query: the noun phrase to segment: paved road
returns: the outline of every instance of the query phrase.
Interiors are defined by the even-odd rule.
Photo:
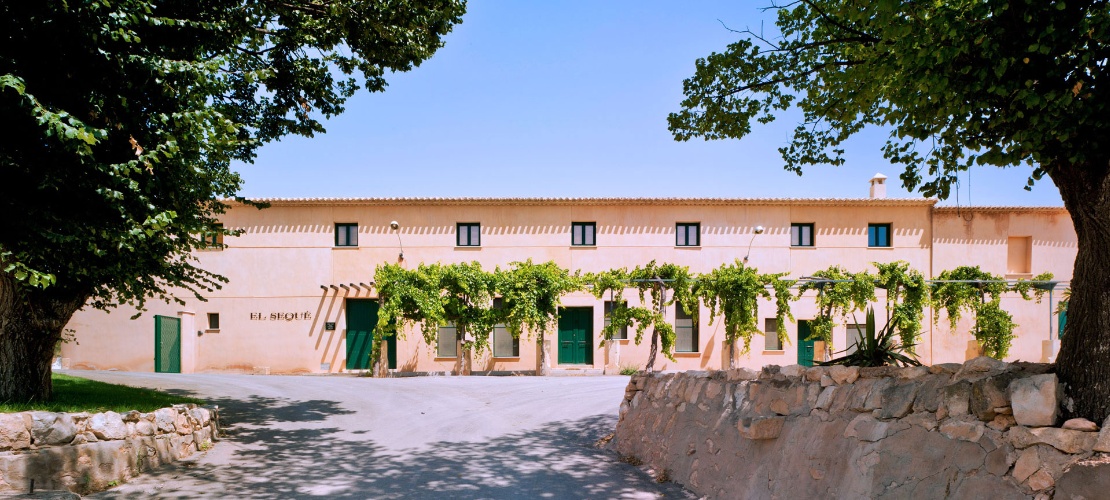
[[[593,447],[594,442],[612,431],[627,377],[427,377],[388,379],[321,376],[264,376],[209,374],[183,375],[111,372],[72,372],[102,381],[163,389],[199,396],[221,407],[221,419],[229,436],[197,459],[164,467],[92,498],[312,498],[686,498],[690,495],[675,484],[658,484],[638,468],[618,462],[614,453]]]

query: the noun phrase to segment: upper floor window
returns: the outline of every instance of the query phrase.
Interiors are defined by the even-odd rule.
[[[461,247],[464,246],[480,246],[480,223],[457,223],[457,238],[456,245]]]
[[[891,238],[891,223],[881,223],[879,224],[873,223],[868,225],[868,247],[892,247]]]
[[[335,247],[358,247],[358,223],[335,223]]]
[[[202,238],[204,248],[218,249],[222,248],[223,242],[223,232],[224,228],[223,224],[214,224],[212,230],[204,234]]]
[[[596,246],[596,222],[572,222],[572,246]]]
[[[791,223],[791,246],[796,247],[810,247],[814,246],[814,223]]]
[[[700,223],[676,223],[676,246],[700,246]]]
[[[1032,268],[1031,264],[1032,244],[1032,237],[1009,237],[1007,243],[1007,274],[1031,274]]]
[[[207,313],[208,323],[208,330],[220,330],[220,317],[219,313]]]

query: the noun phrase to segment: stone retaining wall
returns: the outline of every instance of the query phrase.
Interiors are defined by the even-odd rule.
[[[700,495],[712,498],[1048,498],[1103,497],[1110,488],[1110,471],[1105,469],[1110,445],[1110,431],[1087,421],[1070,421],[1056,428],[1060,391],[1050,364],[1005,364],[989,358],[976,358],[966,363],[906,368],[883,368],[771,366],[757,372],[746,369],[632,376],[622,405],[613,445],[628,461],[645,463],[661,476],[680,483]]]
[[[35,489],[67,490],[81,493],[102,490],[136,476],[146,470],[190,456],[196,450],[207,450],[218,435],[217,410],[189,404],[160,409],[149,413],[133,411],[121,415],[115,412],[93,413],[58,413],[38,411],[0,414],[0,492],[27,492],[33,479]]]

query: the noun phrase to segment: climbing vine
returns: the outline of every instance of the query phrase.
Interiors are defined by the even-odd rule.
[[[929,288],[922,273],[909,267],[909,263],[904,261],[897,261],[889,263],[872,263],[878,270],[875,282],[875,287],[886,290],[886,307],[889,327],[895,328],[900,337],[901,347],[911,355],[915,354],[914,348],[921,334],[924,311],[929,299]]]
[[[624,268],[591,274],[587,278],[593,295],[598,298],[612,297],[618,299],[610,313],[610,323],[601,331],[605,342],[611,341],[615,333],[626,327],[636,327],[635,343],[640,344],[647,328],[652,327],[651,343],[645,371],[653,372],[655,359],[660,348],[664,356],[673,361],[673,350],[675,339],[675,329],[665,318],[666,308],[676,304],[696,320],[698,309],[698,301],[692,290],[694,279],[687,267],[668,263],[658,264],[654,260],[643,266],[638,266],[630,271]],[[637,289],[642,306],[634,307],[624,303],[621,298],[625,289]]]
[[[439,326],[450,323],[455,325],[457,333],[457,356],[460,372],[469,374],[472,351],[481,351],[489,347],[489,339],[495,325],[502,321],[502,311],[492,308],[497,282],[495,274],[483,270],[478,262],[450,264],[421,264],[414,270],[407,270],[398,265],[382,265],[375,270],[375,283],[379,297],[379,317],[374,336],[375,340],[371,355],[375,363],[380,362],[381,338],[392,332],[402,333],[406,326],[415,323],[419,325],[426,343],[435,344],[439,331]]]
[[[728,367],[733,369],[735,344],[738,339],[744,339],[741,354],[749,353],[752,339],[756,333],[762,334],[758,324],[758,299],[774,299],[776,303],[776,316],[779,325],[778,334],[780,341],[787,342],[786,329],[782,327],[787,319],[793,320],[789,303],[794,297],[789,289],[796,281],[780,279],[786,274],[760,274],[756,268],[746,266],[738,259],[732,264],[725,264],[705,274],[700,275],[693,287],[693,295],[701,300],[709,310],[711,324],[715,316],[723,316],[725,324],[725,340],[729,347]]]
[[[868,272],[850,273],[842,267],[834,265],[827,269],[815,272],[811,276],[817,280],[808,281],[799,287],[799,296],[809,290],[817,290],[816,302],[818,310],[817,316],[811,323],[811,334],[808,340],[823,340],[831,349],[832,343],[832,330],[836,325],[836,321],[856,312],[864,310],[870,302],[877,300],[875,293],[876,284],[874,276]]]
[[[1013,331],[1016,326],[1011,315],[1000,307],[1002,293],[1014,291],[1027,300],[1031,299],[1030,292],[1040,301],[1046,290],[1035,286],[1037,281],[1048,281],[1052,279],[1052,273],[1044,273],[1029,280],[1021,280],[1011,285],[1000,276],[982,270],[977,266],[962,266],[939,274],[932,286],[931,300],[937,308],[934,312],[934,323],[938,321],[940,309],[947,311],[950,327],[954,330],[964,311],[975,314],[975,322],[971,332],[983,350],[985,355],[1000,359],[1006,357],[1014,338]]]
[[[496,289],[501,296],[503,305],[499,313],[508,330],[514,337],[519,338],[527,331],[535,333],[540,359],[541,372],[545,372],[547,368],[546,351],[543,347],[546,333],[558,316],[562,296],[582,289],[583,281],[577,273],[572,274],[567,270],[550,261],[542,264],[535,264],[529,259],[524,262],[513,262],[508,270],[503,271],[499,269],[495,272],[497,283]]]

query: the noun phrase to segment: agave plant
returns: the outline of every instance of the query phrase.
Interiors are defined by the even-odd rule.
[[[866,315],[866,327],[855,351],[843,356],[821,363],[822,366],[839,365],[870,367],[893,365],[912,366],[922,365],[908,349],[913,345],[905,345],[900,343],[896,330],[889,321],[881,330],[876,331],[875,317],[873,308],[868,307]],[[846,353],[846,349],[836,354]]]

